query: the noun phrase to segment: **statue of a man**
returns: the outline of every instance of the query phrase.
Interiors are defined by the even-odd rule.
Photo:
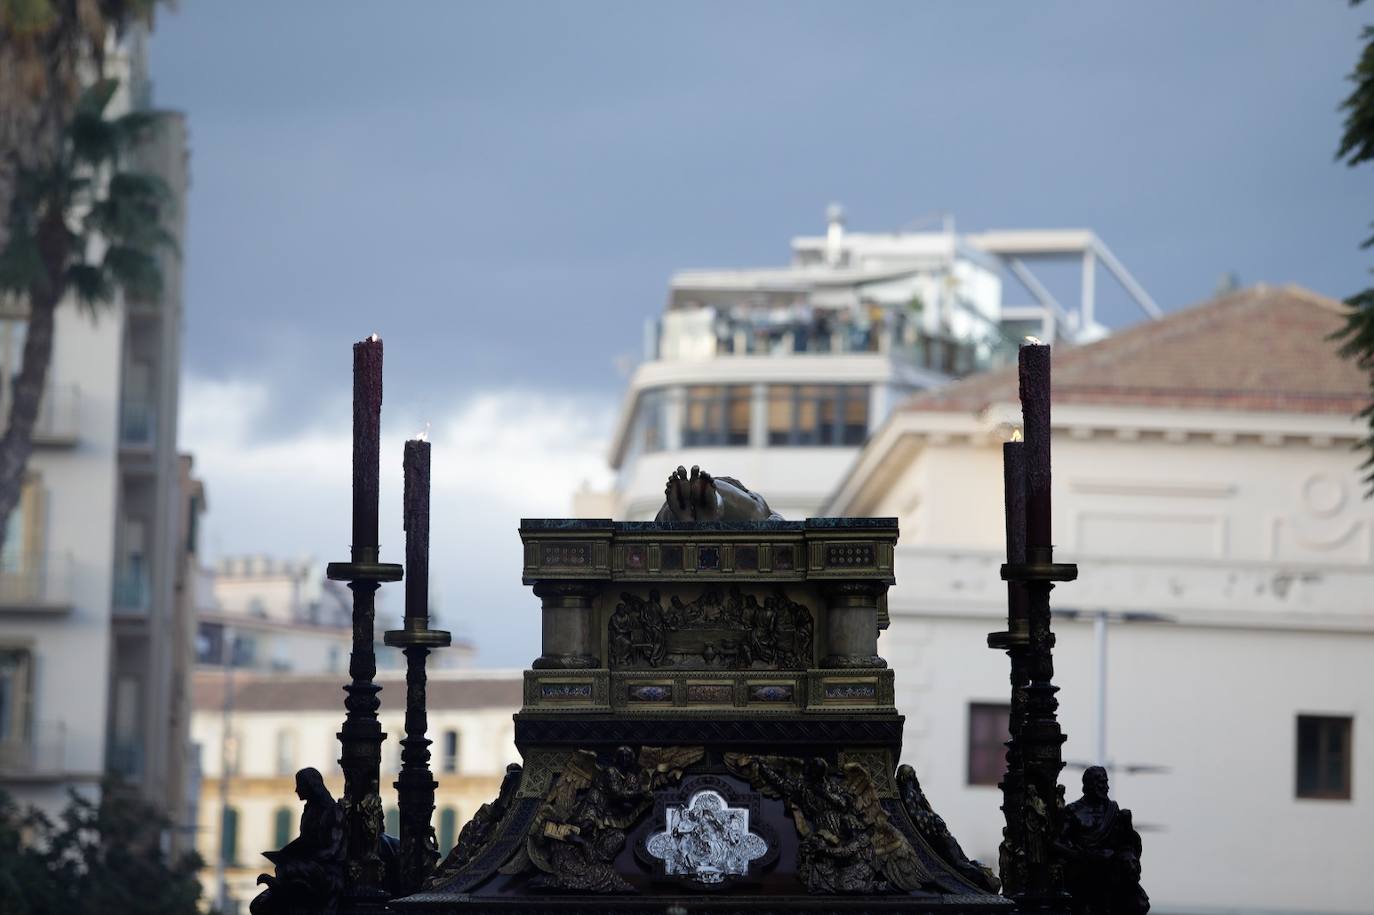
[[[296,794],[305,804],[301,818],[299,835],[280,850],[263,853],[275,866],[275,875],[260,874],[257,882],[267,887],[251,902],[250,911],[255,915],[275,915],[279,913],[330,912],[334,910],[343,885],[345,844],[344,817],[342,807],[330,794],[318,770],[310,767],[299,770],[296,776]]]
[[[694,522],[782,520],[781,516],[771,510],[766,500],[759,494],[751,491],[735,478],[715,477],[693,465],[690,473],[681,465],[670,476],[665,487],[665,502],[655,518],[657,522],[678,521]]]
[[[1108,776],[1104,768],[1092,765],[1083,774],[1083,797],[1065,807],[1060,847],[1065,860],[1065,885],[1072,896],[1074,915],[1145,915],[1149,908],[1148,897],[1140,884],[1141,839],[1133,826],[1131,812],[1120,808],[1109,796]]]

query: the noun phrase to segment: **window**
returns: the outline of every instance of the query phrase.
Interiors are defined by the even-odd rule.
[[[660,388],[644,390],[639,396],[633,433],[634,441],[645,454],[660,451],[666,446],[664,431],[664,401],[665,391]]]
[[[459,733],[455,730],[446,730],[443,737],[442,772],[447,773],[454,773],[458,771]]]
[[[226,866],[232,866],[236,864],[238,859],[238,829],[239,813],[235,807],[224,807],[222,813],[221,824],[220,859]]]
[[[1352,717],[1299,715],[1297,721],[1296,797],[1303,798],[1348,800],[1352,797],[1351,784],[1352,760]]]
[[[26,649],[14,647],[0,647],[0,743],[23,741],[29,736],[29,707],[31,683],[30,672],[32,668],[30,652]]]
[[[768,397],[768,444],[775,445],[813,446],[822,445],[850,446],[862,444],[867,435],[869,390],[867,385],[771,385]]]
[[[1009,705],[990,703],[970,703],[969,711],[967,781],[969,785],[997,785],[1005,771],[1005,743],[1009,738]]]
[[[291,810],[286,807],[280,807],[274,813],[274,836],[275,848],[280,849],[291,841]]]
[[[288,729],[279,729],[276,735],[276,769],[278,775],[289,775],[295,771],[295,750],[296,744],[295,733]]]
[[[751,385],[696,385],[685,388],[682,443],[684,447],[713,446],[743,446],[749,443]]]
[[[457,830],[457,810],[452,807],[445,807],[441,812],[437,841],[440,854],[447,855],[455,843]]]

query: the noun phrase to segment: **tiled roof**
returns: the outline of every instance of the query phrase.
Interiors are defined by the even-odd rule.
[[[342,687],[349,681],[346,674],[324,676],[235,672],[234,677],[234,710],[239,711],[316,711],[337,710],[342,721],[345,694]],[[436,671],[430,674],[427,685],[427,705],[431,711],[494,708],[518,708],[522,702],[522,680],[519,675],[470,675],[452,678]],[[219,709],[223,706],[225,679],[220,671],[203,671],[196,674],[193,685],[193,708],[198,710]],[[383,688],[383,709],[400,710],[404,708],[406,686],[402,675],[378,675],[377,681]]]
[[[1329,335],[1342,326],[1345,305],[1296,286],[1274,287],[1261,284],[1215,298],[1160,319],[1131,327],[1098,342],[1075,348],[1056,346],[1053,355],[1053,397],[1056,404],[1074,404],[1354,415],[1370,401],[1370,379],[1350,361],[1340,358]],[[966,379],[913,397],[901,409],[912,411],[977,412],[992,404],[1018,401],[1015,366]]]

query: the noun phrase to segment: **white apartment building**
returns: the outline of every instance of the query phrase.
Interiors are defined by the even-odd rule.
[[[180,256],[167,251],[162,258],[164,289],[158,301],[119,300],[92,318],[70,303],[57,312],[55,351],[21,505],[12,517],[0,568],[0,786],[19,800],[52,809],[63,805],[69,787],[92,793],[103,775],[115,774],[139,786],[179,822],[186,817],[187,678],[192,644],[184,565],[195,550],[195,522],[204,497],[176,450],[177,399],[183,314]],[[139,167],[162,176],[174,194],[167,228],[178,241],[183,238],[188,181],[186,125],[181,115],[171,115],[139,154]],[[123,80],[112,114],[147,104],[149,93],[142,40],[135,34],[109,64]],[[25,331],[25,314],[11,310],[0,315],[0,424],[7,417],[10,378],[16,373]]]
[[[645,359],[632,376],[613,439],[609,463],[618,472],[611,490],[576,494],[574,515],[632,520],[651,518],[661,504],[666,476],[674,467],[698,465],[755,486],[767,481],[770,505],[788,519],[814,515],[870,433],[906,396],[1002,363],[1025,333],[1080,342],[1106,335],[1095,317],[1097,264],[1116,277],[1147,314],[1158,314],[1154,303],[1091,230],[1027,230],[956,234],[950,222],[940,231],[848,233],[839,207],[831,207],[826,236],[794,238],[790,265],[766,269],[685,271],[674,275],[665,312],[646,327]],[[1070,257],[1081,260],[1080,299],[1067,309],[1046,288],[1031,268],[1038,261]],[[1005,277],[1033,298],[1031,305],[1008,303]]]
[[[206,897],[225,911],[244,910],[260,888],[254,885],[257,875],[272,869],[260,852],[279,848],[296,835],[302,807],[294,792],[296,770],[308,766],[319,769],[335,798],[342,792],[337,733],[344,719],[343,677],[201,670],[195,677],[192,733],[203,766],[196,847],[207,866],[203,872]],[[507,764],[520,761],[514,743],[513,716],[522,703],[523,675],[518,671],[431,671],[428,681],[428,734],[433,742],[431,767],[438,784],[434,825],[441,852],[448,853],[463,825],[482,803],[494,800]],[[403,674],[383,672],[376,680],[382,686],[380,720],[387,739],[383,745],[382,792],[388,834],[397,835],[399,819],[394,781],[400,769],[400,740],[404,735],[405,684]]]
[[[1116,801],[1133,809],[1144,840],[1143,880],[1156,912],[1368,912],[1366,865],[1374,800],[1374,506],[1366,499],[1355,444],[1366,432],[1354,415],[1369,400],[1368,377],[1339,357],[1327,336],[1342,324],[1343,305],[1301,289],[1256,286],[1054,355],[1054,558],[1079,563],[1079,580],[1053,589],[1058,644],[1055,653],[1069,800],[1076,799],[1084,765],[1105,762]],[[970,854],[995,863],[1002,824],[999,789],[1009,696],[1007,658],[985,647],[986,634],[1006,626],[1001,446],[1020,419],[1014,368],[975,377],[911,399],[877,431],[822,510],[833,515],[898,517],[902,525],[882,652],[896,670],[897,704],[907,717],[904,751],[934,804]]]

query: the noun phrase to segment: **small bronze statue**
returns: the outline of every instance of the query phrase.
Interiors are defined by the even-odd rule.
[[[771,510],[766,500],[759,494],[751,491],[735,478],[713,476],[693,465],[690,476],[684,467],[680,466],[669,476],[665,489],[665,502],[655,518],[656,522],[682,521],[687,522],[782,520],[781,516]]]
[[[1083,774],[1083,798],[1065,806],[1059,850],[1065,862],[1065,884],[1073,899],[1073,915],[1145,915],[1149,909],[1149,900],[1140,883],[1142,842],[1133,825],[1131,811],[1110,800],[1108,776],[1104,768],[1092,765]]]
[[[935,853],[973,886],[994,894],[1000,891],[1000,882],[991,870],[976,860],[969,859],[942,819],[933,809],[928,799],[924,794],[913,768],[903,763],[896,771],[896,779],[904,808],[917,831]]]
[[[300,822],[299,835],[279,851],[268,851],[263,855],[275,865],[275,875],[261,874],[256,882],[267,886],[250,904],[251,915],[326,915],[336,910],[344,882],[345,836],[342,805],[331,796],[319,771],[314,768],[303,768],[296,774],[296,794],[305,804]]]

